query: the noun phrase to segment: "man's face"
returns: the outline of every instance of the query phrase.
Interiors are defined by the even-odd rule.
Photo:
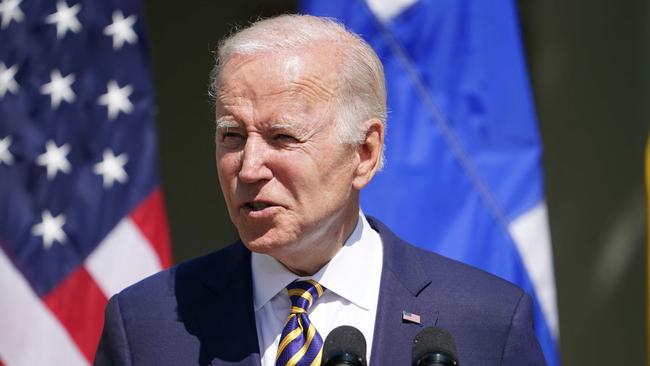
[[[218,175],[231,220],[237,228],[241,239],[250,250],[271,255],[279,259],[304,250],[306,246],[313,248],[323,241],[336,240],[345,223],[355,222],[358,211],[358,192],[352,185],[358,158],[353,147],[339,142],[333,112],[333,102],[338,89],[337,65],[325,60],[325,50],[308,50],[300,53],[248,56],[235,56],[224,65],[216,105],[217,121],[216,152]]]

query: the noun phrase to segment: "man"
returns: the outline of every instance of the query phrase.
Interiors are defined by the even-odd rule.
[[[121,292],[110,300],[95,364],[172,365],[204,364],[221,365],[320,365],[323,341],[336,326],[351,325],[362,331],[368,345],[366,357],[371,365],[410,365],[413,337],[426,326],[440,326],[452,333],[461,365],[530,365],[545,364],[533,332],[531,299],[518,288],[488,274],[416,248],[400,240],[377,220],[363,216],[359,206],[359,193],[381,167],[386,115],[384,79],[381,64],[368,44],[333,21],[309,16],[286,15],[258,22],[226,39],[220,46],[213,77],[217,127],[216,156],[219,179],[231,219],[238,231],[241,241],[215,253],[194,260],[155,275]]]

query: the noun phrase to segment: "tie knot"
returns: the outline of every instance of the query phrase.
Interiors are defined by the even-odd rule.
[[[308,280],[304,281],[296,281],[290,284],[286,287],[292,304],[291,313],[293,314],[302,313],[306,313],[311,306],[323,293],[325,288],[317,282],[313,280]]]

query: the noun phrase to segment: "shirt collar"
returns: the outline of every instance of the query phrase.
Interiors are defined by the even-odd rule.
[[[364,264],[377,262],[369,260],[369,256],[381,255],[381,240],[378,234],[370,226],[362,212],[360,212],[356,227],[341,249],[332,260],[314,275],[307,277],[299,277],[288,270],[271,256],[257,253],[251,254],[254,295],[254,307],[256,312],[290,283],[297,279],[314,279],[329,290],[346,299],[364,309],[370,309],[373,305],[373,301],[368,284],[381,278],[371,278],[381,271],[369,270]]]

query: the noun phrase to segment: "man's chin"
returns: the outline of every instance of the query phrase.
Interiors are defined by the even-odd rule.
[[[259,235],[255,235],[250,233],[240,234],[241,239],[244,244],[250,251],[262,254],[272,255],[277,252],[290,245],[290,241],[285,238],[281,238],[268,232],[266,232]]]

